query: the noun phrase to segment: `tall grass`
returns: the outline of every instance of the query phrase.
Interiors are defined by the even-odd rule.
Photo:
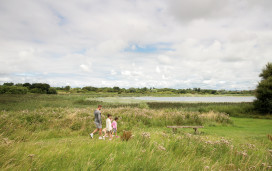
[[[134,131],[134,137],[128,141],[121,141],[119,138],[112,141],[106,141],[95,139],[91,140],[87,137],[80,136],[64,138],[60,139],[34,140],[22,143],[18,143],[9,139],[10,143],[1,143],[0,146],[1,153],[0,158],[0,168],[4,170],[63,170],[269,170],[271,164],[270,153],[265,150],[272,146],[268,144],[258,147],[251,144],[233,144],[230,139],[221,138],[211,139],[204,135],[195,135],[187,133],[177,134],[173,134],[169,131],[148,130],[148,132]]]
[[[89,108],[55,108],[48,107],[34,110],[10,111],[0,111],[0,134],[2,134],[10,139],[18,141],[26,141],[34,138],[37,139],[44,138],[43,132],[48,135],[44,137],[53,138],[62,137],[66,135],[70,136],[73,135],[87,135],[93,128],[93,111]],[[231,124],[231,121],[229,117],[223,113],[211,112],[205,114],[197,112],[186,112],[175,110],[158,110],[134,108],[111,108],[103,110],[102,118],[105,122],[105,114],[109,113],[120,118],[119,122],[121,126],[119,130],[130,130],[134,127],[165,127],[168,125],[190,125],[221,124]]]
[[[271,142],[266,136],[271,133],[271,120],[245,119],[239,118],[240,121],[245,120],[243,124],[232,121],[228,114],[233,114],[224,107],[229,105],[232,110],[244,112],[251,104],[172,104],[156,103],[121,104],[103,103],[102,118],[102,123],[105,127],[105,117],[108,113],[119,117],[118,124],[118,131],[119,137],[125,130],[133,134],[127,142],[116,138],[112,141],[106,140],[99,140],[97,135],[91,140],[88,134],[95,129],[93,122],[93,111],[101,101],[86,101],[89,95],[30,95],[20,96],[16,95],[7,96],[0,96],[0,170],[129,170],[256,170],[270,170],[272,165]],[[205,125],[199,134],[193,134],[193,129],[180,129],[174,135],[171,129],[165,127],[169,125]],[[240,105],[244,106],[244,109],[238,109]],[[255,126],[247,129],[247,125]]]

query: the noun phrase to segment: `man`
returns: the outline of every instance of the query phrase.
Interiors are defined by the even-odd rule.
[[[94,120],[96,127],[96,128],[90,135],[92,139],[95,132],[96,133],[98,130],[99,132],[99,139],[102,139],[102,126],[101,113],[102,105],[98,105],[98,107],[94,112],[95,122]]]

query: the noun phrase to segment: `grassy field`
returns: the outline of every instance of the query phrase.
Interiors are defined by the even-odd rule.
[[[266,119],[246,118],[247,114],[251,117],[249,110],[251,104],[213,104],[206,107],[202,104],[176,104],[162,103],[158,104],[138,103],[121,103],[103,102],[92,99],[94,95],[0,95],[0,170],[103,170],[224,170],[272,170],[272,142],[267,138],[267,134],[272,134],[272,119]],[[88,134],[95,128],[93,122],[93,111],[99,103],[103,103],[103,122],[107,112],[119,117],[118,128],[119,136],[124,131],[132,131],[133,137],[127,141],[123,141],[119,138],[115,138],[111,141],[107,140],[98,140],[98,134],[92,140]],[[180,129],[174,134],[171,129],[165,127],[168,125],[204,125],[196,135],[192,129]],[[239,114],[240,118],[228,116],[232,114]]]

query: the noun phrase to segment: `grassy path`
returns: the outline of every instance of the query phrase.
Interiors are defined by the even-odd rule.
[[[234,124],[233,126],[229,126],[223,127],[225,126],[209,127],[205,128],[204,131],[211,135],[220,136],[231,138],[238,142],[240,141],[240,142],[248,140],[257,140],[262,141],[267,139],[267,134],[272,134],[272,120],[264,119],[241,118],[240,118],[230,118],[233,120]]]

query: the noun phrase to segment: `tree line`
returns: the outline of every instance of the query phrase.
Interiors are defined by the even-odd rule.
[[[52,87],[48,84],[44,83],[32,83],[34,84],[26,83],[22,84],[20,83],[16,84],[12,83],[5,83],[2,85],[0,85],[0,94],[25,94],[29,93],[44,94],[57,94],[57,92],[56,88]]]
[[[155,88],[153,87],[149,88],[145,87],[141,88],[121,88],[116,86],[114,87],[99,87],[87,86],[80,88],[81,87],[73,88],[69,87],[71,86],[57,87],[52,87],[48,84],[44,83],[32,83],[34,84],[26,83],[19,83],[15,84],[11,82],[9,83],[5,83],[2,85],[0,85],[0,94],[24,94],[28,93],[47,94],[57,94],[58,91],[62,91],[74,93],[115,93],[121,94],[125,93],[138,94],[211,94],[218,95],[229,94],[254,95],[254,90],[216,90],[210,89],[192,88],[184,89],[164,88]]]
[[[87,86],[80,88],[81,87],[73,88],[69,87],[71,86],[65,86],[63,87],[55,87],[56,91],[61,91],[73,93],[108,93],[129,94],[216,94],[222,95],[225,94],[229,94],[254,95],[254,90],[241,90],[237,91],[233,90],[214,90],[210,89],[192,88],[184,89],[164,88],[157,88],[153,87],[147,88],[148,87],[138,88],[132,88],[134,87],[128,88],[121,88],[116,86],[112,87],[101,87]]]

